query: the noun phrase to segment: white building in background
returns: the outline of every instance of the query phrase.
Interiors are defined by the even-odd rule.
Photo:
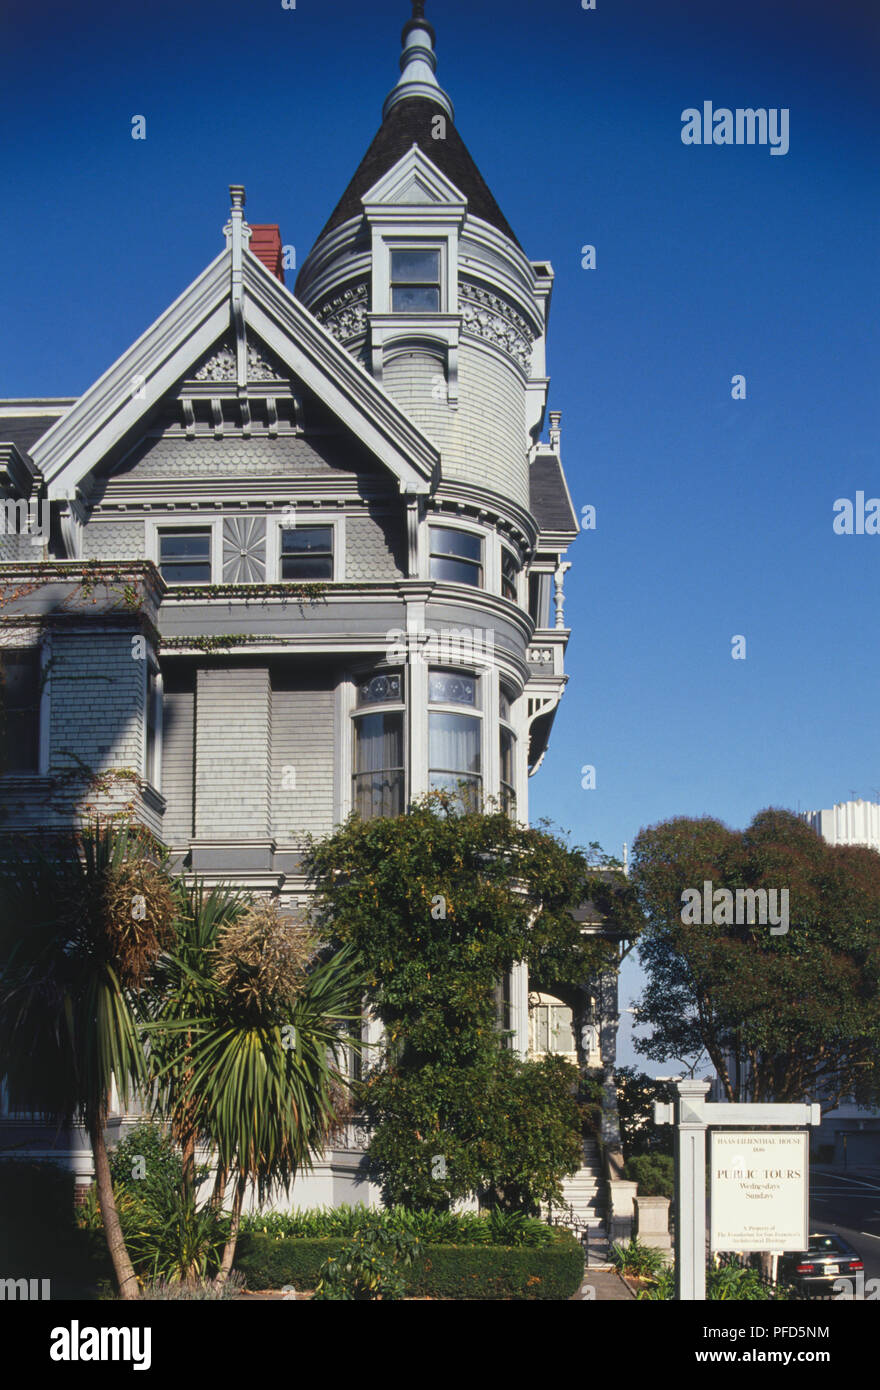
[[[855,1165],[880,1163],[880,1113],[860,1107],[847,1099],[838,1107],[824,1116],[820,1129],[814,1133],[813,1144],[826,1150],[833,1145],[835,1164]],[[859,799],[835,804],[832,808],[801,813],[803,818],[827,843],[834,845],[865,846],[880,852],[880,804]]]
[[[804,812],[801,817],[828,843],[834,845],[864,845],[880,852],[880,803],[858,799],[835,804],[833,808]]]

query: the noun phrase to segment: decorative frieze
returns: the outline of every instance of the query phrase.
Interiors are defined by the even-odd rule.
[[[461,281],[459,295],[463,331],[481,338],[509,354],[526,372],[530,372],[534,334],[525,319],[502,297],[478,286]]]
[[[315,311],[315,318],[341,343],[366,334],[367,324],[368,287],[365,282],[349,287],[325,302]]]
[[[235,347],[226,341],[202,365],[195,374],[194,379],[199,382],[225,382],[234,383],[237,378],[237,367]],[[284,379],[280,371],[267,360],[256,346],[250,343],[247,346],[247,373],[249,381],[276,381]]]

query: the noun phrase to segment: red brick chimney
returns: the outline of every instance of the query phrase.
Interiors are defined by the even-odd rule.
[[[275,276],[284,284],[284,273],[282,261],[282,242],[279,226],[273,224],[251,225],[251,235],[249,249],[266,267]]]

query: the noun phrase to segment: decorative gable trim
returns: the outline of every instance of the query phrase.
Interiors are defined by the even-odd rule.
[[[222,374],[228,365],[217,339],[237,341],[232,320],[232,290],[238,288],[244,324],[263,340],[276,358],[305,383],[397,478],[401,492],[429,493],[439,477],[439,452],[373,380],[250,251],[243,252],[239,284],[233,287],[233,253],[228,246],[174,303],[43,436],[31,451],[35,466],[44,476],[51,499],[72,498],[86,477],[121,439],[215,348],[206,366]],[[247,384],[238,391],[246,396],[251,380],[266,381],[265,370],[276,371],[257,350],[248,354]]]
[[[386,215],[395,219],[399,217],[402,206],[418,206],[420,214],[429,216],[433,204],[444,218],[454,217],[462,221],[467,211],[467,197],[432,162],[415,143],[409,151],[367,191],[362,200],[366,216],[371,222]]]

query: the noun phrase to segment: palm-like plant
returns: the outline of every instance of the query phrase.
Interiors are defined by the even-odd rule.
[[[95,1161],[96,1185],[110,1254],[122,1299],[138,1298],[138,1283],[127,1252],[115,1202],[104,1133],[112,1084],[125,1105],[131,1095],[144,1095],[149,1071],[136,1011],[136,994],[170,937],[175,908],[174,891],[141,829],[92,821],[77,835],[44,850],[31,845],[0,863],[0,1055],[13,1103],[37,1108],[64,1127],[79,1119],[87,1130]]]
[[[152,1070],[156,1083],[153,1099],[156,1112],[170,1119],[172,1137],[180,1147],[183,1163],[183,1193],[194,1204],[196,1179],[195,1147],[200,1134],[188,1089],[192,1078],[193,1023],[210,1011],[214,994],[209,968],[219,931],[244,913],[249,901],[244,894],[221,883],[209,891],[200,879],[187,885],[179,884],[179,910],[174,924],[175,934],[173,949],[159,958],[149,980],[143,1003],[148,1022]]]
[[[262,1200],[275,1183],[288,1188],[297,1170],[311,1166],[313,1151],[321,1145],[336,1122],[345,1084],[338,1062],[345,1048],[359,1043],[342,1032],[344,1024],[355,1017],[363,984],[351,950],[322,958],[308,932],[280,914],[276,904],[264,901],[222,923],[202,981],[207,1009],[186,1027],[187,1075],[176,1104],[186,1109],[198,1132],[217,1146],[219,1184],[234,1178],[231,1228],[217,1281],[224,1283],[231,1271],[246,1188],[253,1181]]]

